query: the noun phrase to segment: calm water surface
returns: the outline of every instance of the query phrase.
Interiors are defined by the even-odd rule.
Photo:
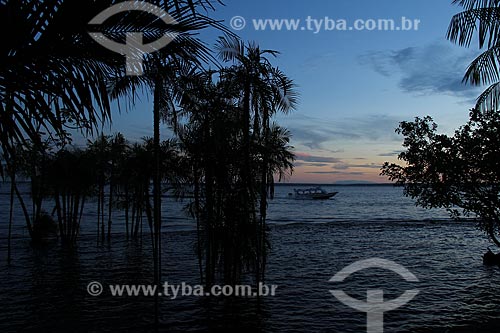
[[[418,296],[404,307],[385,314],[385,332],[499,332],[500,327],[500,269],[482,266],[481,256],[490,244],[473,223],[453,223],[443,211],[427,211],[415,207],[412,200],[403,197],[401,189],[390,187],[357,186],[324,188],[341,192],[335,199],[326,201],[299,201],[287,197],[292,187],[277,187],[277,198],[270,206],[269,219],[271,226],[272,250],[268,266],[267,283],[278,285],[277,296],[261,299],[204,298],[186,297],[174,299],[161,298],[161,330],[170,332],[189,331],[336,332],[366,332],[366,315],[341,304],[328,291],[332,289],[342,289],[355,298],[366,299],[366,289],[384,289],[386,299],[394,299],[409,289],[420,289]],[[95,205],[89,204],[78,246],[74,252],[66,252],[56,245],[34,250],[30,245],[22,219],[17,218],[14,230],[14,263],[9,268],[6,264],[6,225],[8,210],[7,196],[0,197],[0,308],[0,331],[67,331],[69,326],[74,331],[153,331],[153,299],[142,297],[112,297],[105,292],[101,297],[90,297],[85,288],[90,281],[98,281],[104,284],[147,284],[152,273],[149,237],[145,236],[142,242],[126,242],[123,232],[123,219],[119,214],[114,217],[114,234],[111,243],[97,246],[95,238]],[[184,204],[167,198],[164,204],[164,280],[172,284],[184,282],[192,284],[199,284],[194,247],[193,223],[182,210]],[[374,257],[392,260],[405,266],[419,278],[419,283],[406,283],[396,274],[378,269],[372,269],[356,273],[340,284],[328,283],[329,279],[344,267],[358,260]]]

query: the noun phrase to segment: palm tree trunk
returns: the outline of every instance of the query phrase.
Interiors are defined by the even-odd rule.
[[[8,243],[7,258],[7,262],[10,266],[11,260],[11,237],[12,233],[13,215],[14,198],[15,188],[14,183],[15,185],[15,172],[11,171],[10,179],[11,179],[10,200],[9,224],[8,231]]]
[[[80,229],[81,222],[84,210],[84,206],[86,201],[86,196],[83,196],[82,202],[81,204],[80,211],[78,219],[77,230],[76,236],[78,236]]]
[[[214,145],[208,145],[208,149],[204,152],[205,156],[204,160],[205,178],[205,200],[206,198],[205,207],[206,212],[205,223],[206,242],[205,247],[205,283],[207,287],[211,287],[215,281],[216,257],[218,249],[217,248],[218,245],[215,239],[215,220],[214,216],[215,208],[215,192],[213,186],[214,177],[213,172],[214,164],[212,158]],[[209,120],[206,118],[204,119],[203,130],[204,142],[209,144],[210,140]]]
[[[163,90],[163,82],[161,78],[157,78],[154,89],[154,103],[153,118],[154,134],[153,138],[154,154],[153,181],[153,216],[155,244],[153,248],[154,254],[154,281],[158,288],[160,287],[161,279],[161,185],[160,162],[160,117],[161,101]],[[159,319],[159,302],[158,295],[155,295],[155,321],[156,327],[158,327]]]
[[[264,106],[263,115],[263,140],[264,144],[262,164],[261,183],[260,206],[260,222],[258,226],[258,245],[260,257],[258,262],[257,277],[257,286],[264,277],[264,270],[266,259],[266,244],[267,240],[266,233],[267,203],[267,197],[269,158],[268,143],[269,145],[269,115],[267,110]]]
[[[136,238],[135,232],[136,216],[137,206],[134,202],[132,205],[131,219],[130,226],[130,233],[132,238]]]
[[[59,232],[62,243],[63,242],[65,237],[64,232],[63,222],[61,208],[60,197],[58,192],[56,191],[55,195],[54,193],[56,209],[58,224],[59,228]]]
[[[251,177],[252,167],[251,169],[250,143],[251,103],[251,87],[247,77],[245,84],[244,91],[243,120],[243,149],[244,147],[243,155],[243,180],[244,188],[243,207],[245,216],[244,217],[243,225],[250,227],[251,223],[253,222],[250,216],[253,211],[253,207],[254,203],[252,199],[252,190],[253,192]],[[259,265],[258,261],[259,257],[259,253],[257,253],[257,268]],[[257,238],[257,235],[249,236]],[[234,264],[239,265],[236,261]],[[234,250],[238,250],[237,246]],[[256,251],[259,251],[258,246]]]
[[[197,248],[198,262],[200,278],[201,284],[203,284],[203,276],[202,253],[201,235],[200,214],[200,184],[199,169],[197,164],[195,164],[194,169],[194,188],[195,210],[195,214],[197,229]]]
[[[244,92],[243,117],[243,145],[244,151],[243,180],[246,187],[245,191],[247,194],[250,189],[250,134],[250,84],[247,79],[247,81],[245,84]],[[246,194],[244,198],[248,199]],[[248,205],[248,202],[244,203]]]
[[[109,242],[111,238],[112,213],[113,191],[114,184],[112,179],[113,177],[114,167],[112,164],[111,168],[111,172],[109,188],[109,193],[108,212],[108,225],[107,238]]]
[[[101,240],[104,244],[105,236],[105,230],[104,213],[105,199],[104,180],[101,180],[100,191],[99,195],[100,197],[101,203],[100,207],[101,211],[98,213],[102,216],[100,218],[101,220]]]
[[[129,190],[128,185],[125,185],[125,217],[126,235],[126,239],[129,240],[129,210],[130,206],[129,201]]]
[[[21,194],[15,182],[14,183],[14,189],[17,197],[22,209],[26,222],[26,223],[30,238],[33,239],[33,229],[30,216],[29,215],[28,211]]]
[[[97,207],[97,244],[99,244],[100,236],[100,207],[101,203],[100,196],[100,184],[98,190]]]

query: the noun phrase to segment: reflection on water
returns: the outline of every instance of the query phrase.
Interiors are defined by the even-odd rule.
[[[340,190],[337,199],[327,202],[296,202],[286,198],[287,188],[280,188],[279,197],[271,206],[271,234],[273,247],[268,266],[267,283],[278,285],[277,296],[262,299],[214,298],[183,297],[173,300],[161,298],[161,331],[255,331],[280,332],[365,332],[366,315],[341,304],[328,292],[332,289],[340,289],[360,300],[366,299],[366,289],[384,289],[386,299],[399,297],[406,289],[420,289],[420,294],[406,306],[385,314],[385,332],[496,332],[500,307],[500,269],[484,267],[480,259],[489,244],[473,224],[458,224],[447,220],[443,212],[426,212],[414,208],[411,202],[401,197],[398,189],[353,187]],[[152,273],[149,239],[145,237],[142,244],[138,241],[126,242],[117,222],[111,243],[98,246],[90,230],[83,232],[77,249],[69,252],[61,250],[57,243],[34,251],[18,229],[13,251],[13,265],[8,268],[3,260],[0,265],[0,332],[23,329],[37,331],[59,331],[71,326],[77,331],[153,331],[153,299],[144,297],[112,297],[106,293],[99,297],[90,297],[85,288],[90,281],[99,281],[104,284],[150,284]],[[174,284],[179,283],[198,284],[197,263],[194,254],[195,233],[187,229],[190,222],[173,209],[166,214],[177,217],[178,227],[167,226],[164,238],[164,281]],[[395,261],[405,266],[419,278],[420,283],[407,283],[394,273],[375,269],[355,273],[343,283],[335,284],[327,282],[335,273],[356,260],[378,257]],[[0,256],[5,259],[5,239],[1,241]],[[437,224],[428,219],[434,215],[441,221]],[[178,207],[171,201],[165,207]]]

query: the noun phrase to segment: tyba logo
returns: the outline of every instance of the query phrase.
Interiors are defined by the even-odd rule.
[[[126,56],[126,73],[130,76],[139,76],[143,74],[143,66],[144,56],[159,50],[165,47],[176,38],[178,34],[173,32],[164,34],[161,38],[144,45],[144,33],[139,31],[137,32],[126,32],[126,40],[125,44],[119,43],[107,37],[102,33],[96,32],[89,32],[89,35],[98,43],[104,47],[122,55]],[[88,24],[95,25],[101,25],[109,18],[119,13],[131,11],[142,11],[156,16],[168,25],[175,25],[179,23],[165,11],[157,6],[143,1],[125,1],[117,4],[105,10],[92,19]]]
[[[390,301],[384,302],[384,290],[367,290],[367,298],[366,302],[355,299],[351,297],[341,290],[329,290],[340,302],[359,311],[367,313],[367,333],[383,333],[383,317],[385,312],[391,311],[403,306],[412,300],[420,291],[414,289],[405,291],[399,298]],[[376,258],[362,260],[354,263],[346,267],[329,280],[332,282],[342,282],[352,274],[362,270],[373,268],[380,268],[392,271],[398,274],[404,279],[409,282],[419,282],[418,278],[406,268],[392,261]]]

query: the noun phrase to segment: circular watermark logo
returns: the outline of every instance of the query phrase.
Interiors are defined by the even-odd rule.
[[[94,297],[99,296],[101,295],[103,291],[103,287],[101,283],[94,281],[95,282],[90,282],[87,286],[87,291],[89,295]]]
[[[243,30],[246,26],[246,21],[244,17],[240,16],[234,16],[230,21],[230,25],[232,29],[238,31]]]
[[[144,56],[164,48],[176,38],[178,34],[173,32],[164,34],[162,37],[153,42],[146,44],[143,43],[144,33],[140,31],[136,32],[126,32],[126,44],[119,43],[107,37],[103,33],[97,32],[89,32],[89,34],[95,41],[111,51],[118,53],[126,57],[126,71],[128,76],[141,76],[143,73],[143,66]],[[133,11],[142,11],[154,15],[163,21],[166,25],[175,25],[179,23],[165,11],[159,7],[147,2],[141,1],[126,1],[114,5],[105,10],[92,19],[88,24],[95,25],[101,25],[109,18],[119,13]]]
[[[388,301],[384,301],[384,290],[367,290],[367,300],[363,301],[353,298],[341,290],[330,290],[331,294],[344,304],[359,311],[367,313],[367,333],[383,333],[384,313],[398,308],[403,306],[412,300],[420,291],[415,289],[405,291],[399,298]],[[401,265],[395,262],[378,258],[369,259],[358,261],[348,266],[343,269],[330,279],[330,282],[342,282],[351,275],[359,271],[372,268],[379,268],[392,271],[398,274],[405,280],[409,282],[419,282],[418,278],[410,271]]]

